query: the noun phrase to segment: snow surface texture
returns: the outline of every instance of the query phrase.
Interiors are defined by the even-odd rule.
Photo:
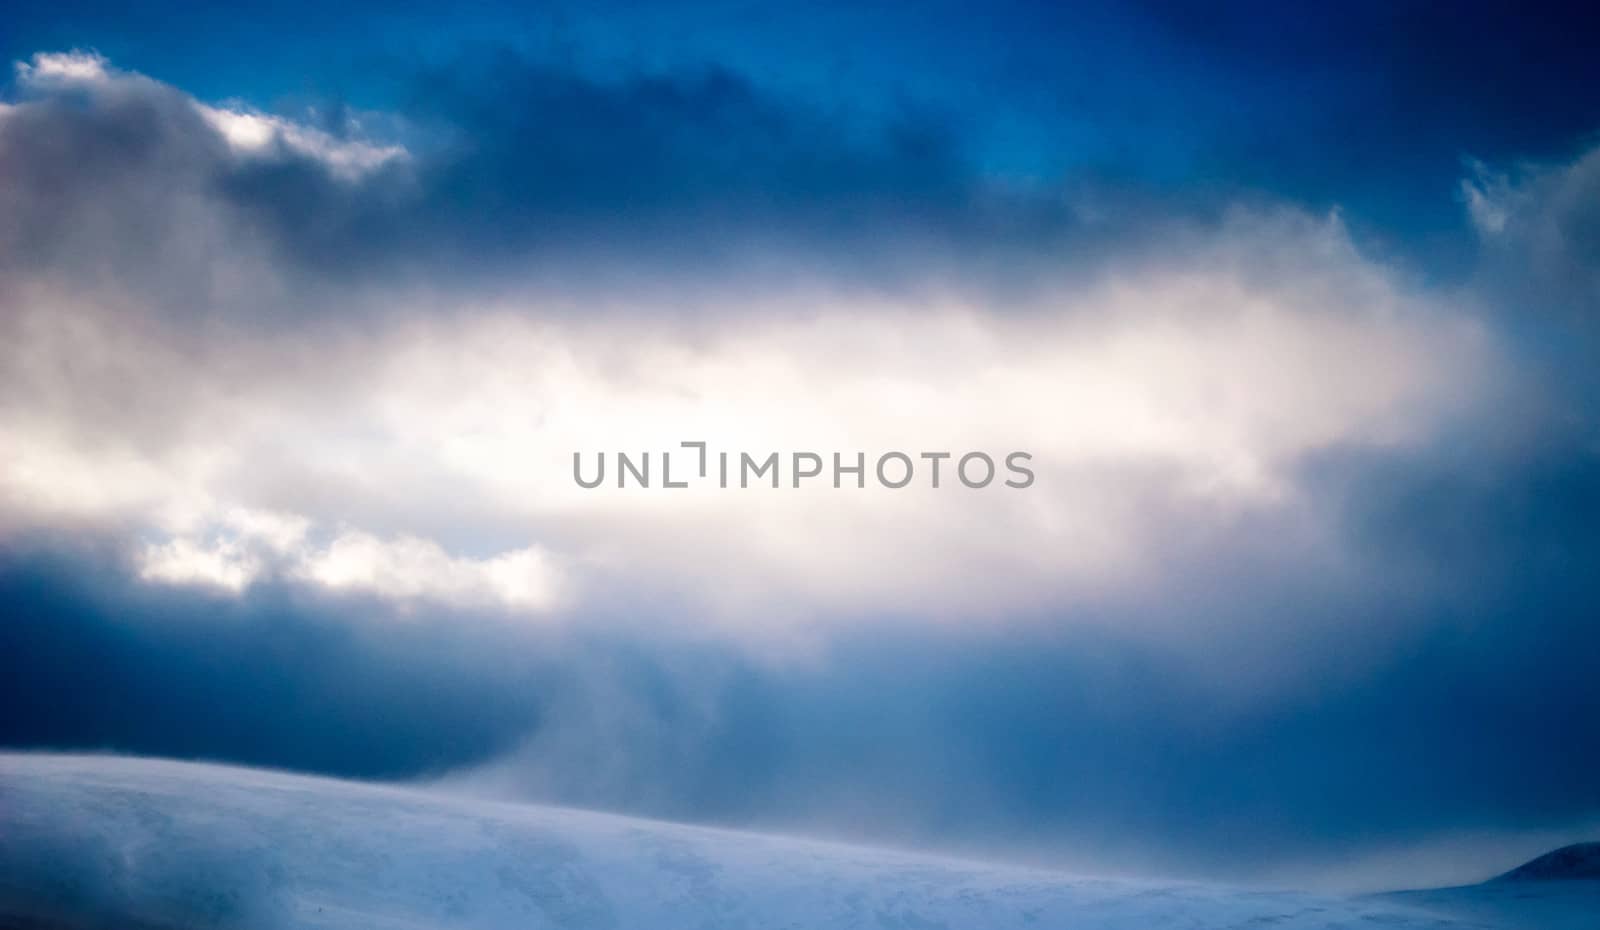
[[[796,839],[676,825],[566,809],[478,801],[414,790],[217,766],[111,757],[0,754],[0,927],[241,928],[642,928],[892,928],[896,930],[1043,928],[1154,930],[1165,928],[1446,928],[1483,926],[1400,900],[1321,898],[1194,885],[1109,881]]]

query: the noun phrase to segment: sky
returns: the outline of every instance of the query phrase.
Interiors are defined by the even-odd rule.
[[[1472,880],[1600,827],[1600,633],[1593,621],[1600,556],[1600,97],[1589,22],[1475,5],[1349,4],[1323,13],[1248,3],[1200,13],[1182,4],[935,4],[913,16],[893,4],[468,5],[446,16],[414,6],[121,9],[69,3],[15,9],[0,44],[0,546],[0,745],[202,758],[366,778],[429,780],[451,790],[1115,871],[1208,877]],[[788,455],[893,451],[1030,455],[1030,485],[868,487],[790,486]],[[571,459],[683,447],[781,455],[783,487],[580,488]]]

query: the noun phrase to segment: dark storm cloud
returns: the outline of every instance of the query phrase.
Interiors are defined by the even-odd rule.
[[[0,745],[111,750],[237,761],[362,776],[389,776],[464,764],[503,749],[535,719],[537,697],[551,672],[536,638],[490,633],[473,624],[431,618],[414,622],[388,615],[377,605],[321,599],[307,591],[262,587],[241,600],[136,584],[111,546],[55,541],[23,548],[8,545],[0,555],[0,600],[6,605],[0,629],[0,700],[9,710],[0,720]]]
[[[949,116],[908,107],[884,116],[842,105],[827,108],[768,94],[737,74],[713,67],[663,75],[596,78],[554,68],[495,44],[410,77],[405,139],[413,151],[353,178],[340,176],[334,163],[283,141],[241,158],[185,94],[153,80],[120,73],[96,82],[21,81],[20,105],[0,125],[0,239],[11,245],[3,259],[15,274],[60,274],[78,288],[99,284],[160,307],[233,308],[238,316],[270,312],[246,284],[257,262],[288,262],[276,271],[309,275],[303,286],[395,279],[456,288],[506,276],[552,278],[571,287],[597,273],[673,279],[714,270],[725,276],[799,273],[825,262],[835,277],[928,274],[945,258],[970,271],[999,256],[1038,254],[1077,225],[1072,212],[1060,199],[1004,191],[981,180]],[[333,145],[366,141],[338,105],[306,118]]]
[[[414,112],[462,134],[461,148],[441,158],[431,190],[438,210],[483,235],[507,237],[514,242],[569,237],[594,244],[689,236],[691,253],[716,238],[811,227],[816,235],[863,236],[879,223],[905,229],[955,227],[972,208],[978,187],[952,127],[935,118],[906,113],[883,125],[855,123],[847,106],[833,113],[772,99],[739,75],[716,69],[686,76],[638,77],[603,83],[540,65],[503,48],[487,47],[451,68],[421,75]]]

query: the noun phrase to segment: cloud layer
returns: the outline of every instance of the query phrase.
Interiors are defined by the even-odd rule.
[[[646,82],[619,90],[515,71],[526,99],[463,122],[469,152],[423,158],[391,145],[342,139],[280,118],[218,108],[82,53],[40,56],[17,71],[22,98],[3,123],[16,231],[34,245],[8,303],[18,444],[5,469],[12,508],[38,518],[129,521],[156,536],[144,549],[146,578],[241,588],[265,573],[407,597],[490,598],[532,612],[622,587],[747,627],[781,618],[1038,610],[1149,583],[1163,562],[1249,518],[1314,535],[1294,472],[1327,450],[1422,444],[1494,388],[1495,353],[1478,323],[1359,254],[1340,222],[1281,207],[1233,211],[1210,223],[1180,219],[1083,272],[1066,260],[1026,266],[1026,286],[996,288],[961,270],[940,275],[941,248],[916,259],[949,286],[865,284],[825,274],[814,254],[789,276],[660,271],[654,280],[575,286],[502,265],[473,288],[367,271],[336,274],[295,252],[307,244],[293,224],[384,214],[416,230],[443,222],[434,203],[473,204],[459,177],[523,198],[503,212],[473,208],[483,235],[539,253],[522,224],[569,199],[601,223],[621,174],[650,185],[655,237],[730,236],[723,228],[811,235],[787,200],[757,204],[714,161],[725,146],[752,177],[748,193],[816,203],[846,196],[853,218],[912,234],[945,225],[934,213],[977,223],[979,181],[946,166],[951,182],[913,188],[898,169],[876,174],[839,127],[809,126],[834,152],[787,157],[768,123],[798,119],[734,81],[714,92]],[[823,482],[792,493],[634,493],[578,487],[569,475],[571,454],[661,453],[691,439],[735,454],[935,452],[1033,455],[1039,479],[1026,491],[915,488],[836,493]],[[551,147],[594,145],[564,123],[584,114],[614,135],[649,126],[654,152],[627,146],[629,165],[515,163],[538,189],[522,190],[492,164],[526,148],[520,125],[487,124],[533,108]],[[33,183],[41,173],[74,170],[49,155],[67,145],[79,160],[131,135],[118,182],[67,177],[53,188]],[[412,242],[388,241],[382,267],[425,257]],[[257,199],[256,179],[300,173],[270,199]],[[748,166],[740,146],[775,154]]]
[[[426,72],[403,113],[323,107],[282,114],[196,97],[85,52],[40,54],[19,65],[0,116],[0,577],[9,592],[7,705],[41,708],[7,721],[0,743],[212,756],[368,776],[458,770],[452,784],[684,818],[752,822],[1176,869],[1217,871],[1349,854],[1466,831],[1572,830],[1600,814],[1592,778],[1600,694],[1589,675],[1597,471],[1592,377],[1596,200],[1592,153],[1563,164],[1470,166],[1454,207],[1482,244],[1473,272],[1445,284],[1351,231],[1341,214],[1260,195],[1195,206],[1091,182],[1020,186],[984,170],[951,121],[913,112],[834,111],[784,97],[724,69],[600,79],[499,50]],[[582,489],[572,479],[572,454],[666,452],[687,440],[736,453],[1029,452],[1037,480],[1029,488],[880,487]]]

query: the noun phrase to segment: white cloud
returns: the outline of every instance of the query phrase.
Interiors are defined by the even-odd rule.
[[[244,157],[271,155],[275,146],[281,145],[298,154],[318,160],[327,165],[334,175],[347,180],[354,180],[392,161],[407,158],[407,153],[403,146],[337,138],[326,132],[276,116],[256,112],[243,108],[214,107],[196,102],[196,109],[223,137],[235,153]]]
[[[309,537],[310,521],[300,516],[235,508],[217,523],[143,547],[138,572],[145,580],[181,585],[202,585],[238,592],[272,573],[336,591],[367,594],[398,601],[425,601],[463,607],[498,608],[525,615],[547,612],[561,602],[562,576],[550,555],[531,545],[480,559],[452,555],[435,542],[408,535],[385,539],[366,532],[346,528],[321,545]]]
[[[179,442],[113,458],[92,451],[109,440],[44,436],[12,448],[6,474],[11,500],[103,507],[186,539],[150,550],[150,577],[206,579],[233,587],[276,564],[196,541],[212,525],[292,555],[278,570],[333,588],[540,609],[650,591],[695,605],[723,625],[891,612],[954,616],[1084,602],[1148,584],[1176,546],[1196,545],[1247,516],[1280,519],[1284,533],[1316,533],[1315,504],[1298,494],[1297,470],[1308,455],[1343,446],[1394,446],[1425,440],[1493,375],[1493,357],[1478,329],[1407,293],[1348,249],[1336,224],[1244,219],[1227,246],[1199,260],[1148,264],[1098,285],[1065,285],[1043,302],[1000,312],[954,297],[931,303],[827,293],[734,296],[696,320],[579,313],[545,298],[547,313],[533,315],[519,302],[394,323],[346,342],[329,332],[298,344],[299,365],[328,373],[305,382],[271,376],[194,387],[171,413],[195,425]],[[825,481],[800,489],[583,490],[572,480],[572,452],[650,452],[657,457],[688,439],[735,453],[935,451],[1033,454],[1034,487],[965,490],[946,472],[944,488],[835,490]],[[1294,235],[1299,256],[1282,271],[1264,277],[1232,263],[1233,252],[1282,247]],[[504,539],[492,558],[463,559],[438,539]],[[250,520],[267,495],[300,522]],[[320,549],[302,542],[315,526],[346,528]],[[83,494],[100,479],[115,495]]]
[[[559,575],[548,556],[535,547],[520,548],[485,559],[453,557],[435,542],[410,536],[385,541],[363,532],[344,532],[323,549],[306,554],[295,572],[331,589],[357,591],[404,599],[422,598],[460,604],[497,604],[516,609],[546,610],[559,602]]]
[[[1460,191],[1467,208],[1469,217],[1480,236],[1487,238],[1495,237],[1503,233],[1516,207],[1515,190],[1505,174],[1492,171],[1487,165],[1475,160],[1469,163],[1471,174],[1460,182]]]
[[[348,181],[357,179],[389,163],[409,157],[403,145],[356,138],[341,138],[299,121],[256,111],[242,105],[213,106],[188,98],[189,105],[226,141],[230,149],[239,157],[271,157],[277,147],[322,162],[334,176]],[[116,70],[105,57],[94,51],[77,50],[55,53],[37,53],[27,62],[14,63],[19,84],[30,91],[45,92],[61,88],[86,88],[102,90],[151,84],[146,77]],[[0,116],[4,115],[5,104],[0,104]]]
[[[212,586],[236,592],[241,591],[257,578],[261,570],[260,561],[244,549],[237,540],[219,540],[208,546],[194,540],[181,538],[147,546],[143,554],[139,568],[139,576],[146,580],[175,584]]]
[[[19,82],[36,87],[90,84],[99,84],[112,80],[113,72],[107,59],[97,52],[81,50],[73,50],[68,52],[50,53],[38,53],[33,55],[30,62],[16,62],[15,69]]]

